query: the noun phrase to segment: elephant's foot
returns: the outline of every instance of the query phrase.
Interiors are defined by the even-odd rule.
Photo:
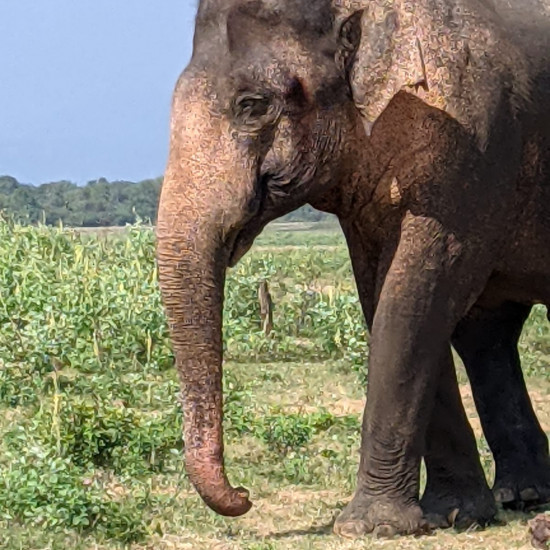
[[[428,532],[428,527],[423,518],[422,510],[417,502],[407,503],[385,498],[378,498],[357,493],[338,517],[334,526],[334,532],[342,537],[353,539],[372,533],[375,537],[387,538],[399,535],[424,534]]]
[[[536,465],[517,467],[515,469],[507,468],[505,474],[497,475],[493,489],[496,501],[501,504],[505,509],[518,510],[528,510],[545,504],[550,503],[550,459],[545,456],[545,460],[541,461]]]
[[[495,517],[497,509],[493,495],[485,483],[481,485],[468,487],[464,484],[453,483],[452,485],[434,484],[428,486],[420,502],[430,528],[446,528],[453,527],[460,530],[469,528],[478,525],[483,527],[490,523]]]

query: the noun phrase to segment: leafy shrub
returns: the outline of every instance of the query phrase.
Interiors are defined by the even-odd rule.
[[[289,451],[303,448],[311,439],[315,432],[315,428],[310,417],[298,414],[279,414],[265,417],[256,430],[256,435],[260,437],[268,446],[270,450],[282,455],[286,455]]]
[[[138,409],[126,407],[119,401],[107,400],[103,397],[83,397],[77,396],[63,400],[57,410],[53,408],[41,412],[41,416],[32,422],[37,429],[33,432],[45,443],[58,448],[62,456],[68,456],[77,465],[84,468],[107,468],[118,474],[140,474],[149,469],[153,471],[161,469],[172,450],[181,450],[182,442],[180,407],[174,402],[173,408],[159,413],[143,412]],[[54,429],[46,430],[51,425]]]
[[[146,497],[110,498],[103,478],[118,478],[132,492],[138,479],[179,467],[182,443],[180,410],[171,349],[155,270],[153,232],[138,226],[128,228],[124,237],[96,237],[50,227],[25,227],[4,219],[0,223],[0,404],[16,411],[17,425],[2,435],[3,467],[0,472],[0,516],[49,528],[93,529],[123,541],[142,536],[146,522],[137,504]],[[350,274],[346,252],[324,254],[250,254],[228,275],[224,326],[228,358],[244,361],[302,360],[305,353],[315,358],[347,355],[348,330],[357,330],[357,343],[362,339],[362,324],[351,278],[331,294],[308,287],[331,271]],[[250,434],[264,442],[273,454],[289,456],[291,449],[306,448],[320,428],[319,418],[297,415],[286,418],[282,413],[259,415],[251,391],[228,372],[224,381],[226,389],[225,416],[229,435]],[[267,277],[275,300],[275,330],[269,339],[262,334],[257,301],[257,284]],[[302,262],[304,269],[296,270],[297,262]]]
[[[143,489],[128,496],[116,499],[110,498],[99,484],[87,478],[84,471],[74,465],[70,458],[60,458],[53,449],[39,446],[33,441],[28,440],[21,448],[7,452],[3,458],[7,462],[0,475],[0,518],[10,521],[18,520],[28,524],[50,529],[70,527],[79,531],[86,531],[93,528],[98,534],[127,543],[142,539],[147,533],[144,512],[147,495]]]
[[[530,375],[535,375],[550,376],[550,369],[548,368],[550,364],[550,324],[547,320],[548,310],[543,306],[538,306],[534,307],[530,316],[525,324],[519,344],[519,348],[522,358],[522,365],[525,372]]]

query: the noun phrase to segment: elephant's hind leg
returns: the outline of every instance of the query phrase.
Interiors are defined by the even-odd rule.
[[[492,311],[475,307],[469,315],[459,323],[453,337],[453,343],[464,362],[472,387],[473,395],[485,435],[494,457],[496,465],[496,476],[493,490],[496,498],[504,507],[518,509],[550,502],[550,461],[548,449],[548,440],[537,419],[530,400],[522,373],[517,345],[523,325],[530,312],[530,306],[509,302]]]
[[[495,500],[489,488],[481,465],[473,431],[469,423],[462,403],[451,352],[450,346],[442,361],[441,373],[433,411],[427,433],[425,461],[427,472],[427,484],[421,502],[425,516],[431,527],[443,528],[453,526],[460,529],[478,525],[486,525],[493,519],[496,513]]]

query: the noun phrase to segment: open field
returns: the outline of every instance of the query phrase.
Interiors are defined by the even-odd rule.
[[[8,550],[115,549],[285,550],[382,548],[395,549],[530,549],[526,524],[529,515],[500,513],[501,525],[469,533],[441,532],[419,539],[343,541],[331,535],[331,521],[351,496],[355,483],[368,345],[342,234],[305,228],[298,232],[268,231],[229,276],[225,308],[226,364],[226,445],[228,473],[233,484],[249,487],[255,507],[240,519],[220,518],[206,509],[187,482],[180,459],[182,447],[178,387],[157,287],[152,232],[138,227],[126,229],[121,238],[110,239],[45,228],[25,228],[0,221],[0,548]],[[541,424],[550,433],[550,363],[550,329],[544,308],[535,308],[523,334],[521,349],[529,387]],[[259,282],[267,278],[275,304],[273,332],[266,338],[261,329],[256,293]],[[459,366],[462,393],[488,476],[493,476],[491,455],[482,436],[466,377]]]
[[[345,244],[345,239],[340,229],[336,218],[321,222],[273,222],[267,226],[263,232],[257,239],[255,245],[255,251],[259,248],[300,247],[325,246],[340,246]],[[111,227],[93,227],[67,228],[67,231],[88,237],[108,237],[119,236],[123,237],[128,233],[130,226],[115,226]],[[143,230],[153,230],[154,226],[143,226]]]

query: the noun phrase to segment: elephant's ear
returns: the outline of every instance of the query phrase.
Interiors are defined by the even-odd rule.
[[[361,19],[362,21],[363,10],[359,10],[345,20],[341,26],[339,32],[339,47],[336,53],[336,62],[338,67],[349,82],[350,76],[350,72],[355,64],[355,58],[361,42],[362,34]]]
[[[443,19],[436,20],[439,15],[421,7],[423,3],[406,0],[396,0],[390,3],[385,0],[370,0],[358,19],[356,13],[343,24],[359,26],[354,35],[360,34],[361,39],[354,55],[353,64],[349,71],[349,81],[355,103],[362,114],[367,132],[396,94],[402,90],[416,95],[429,105],[446,111],[481,137],[487,133],[491,109],[496,98],[489,96],[494,93],[497,81],[479,86],[479,78],[494,79],[490,72],[482,74],[489,67],[482,67],[483,63],[478,63],[478,70],[474,76],[468,66],[470,53],[468,41],[460,27],[460,21],[450,24]],[[488,115],[481,121],[478,115],[484,108]],[[480,106],[472,110],[468,105],[470,101]],[[473,85],[475,79],[477,84],[475,89],[464,89]],[[480,96],[480,91],[487,94],[487,98]],[[476,111],[476,121],[470,115]]]

